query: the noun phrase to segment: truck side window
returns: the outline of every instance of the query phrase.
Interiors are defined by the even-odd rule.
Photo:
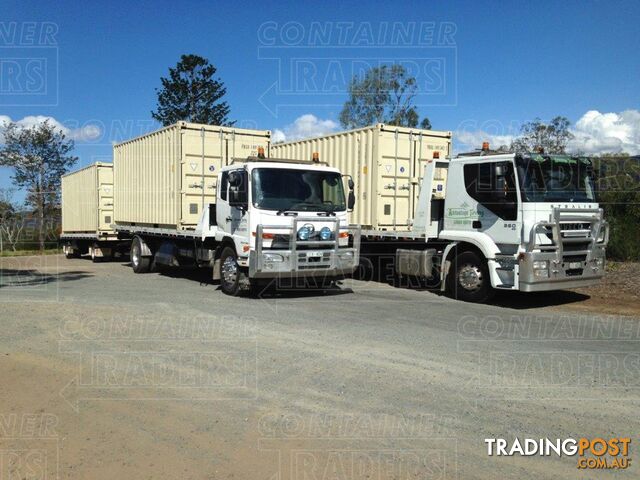
[[[228,197],[227,195],[228,187],[228,171],[227,173],[226,171],[222,173],[219,187],[220,191],[220,199],[226,201]]]
[[[505,220],[517,220],[517,195],[514,168],[512,162],[501,162],[497,163],[481,163],[464,165],[464,178],[466,191],[476,201],[499,217]]]

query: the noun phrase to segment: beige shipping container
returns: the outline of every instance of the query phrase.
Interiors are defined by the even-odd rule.
[[[415,213],[421,180],[426,162],[436,158],[444,159],[450,157],[452,132],[446,131],[434,131],[377,124],[372,126],[310,139],[271,145],[271,156],[280,158],[311,159],[313,152],[319,152],[320,160],[340,169],[343,174],[352,175],[355,185],[356,205],[350,217],[350,223],[361,225],[365,229],[408,230]]]
[[[263,130],[253,130],[178,122],[173,125],[114,146],[114,179],[117,186],[114,217],[116,224],[187,230],[194,229],[198,222],[204,205],[215,202],[218,176],[221,167],[230,164],[234,158],[244,158],[257,155],[259,146],[268,151],[271,132]]]
[[[90,236],[96,235],[103,237],[116,234],[111,227],[113,216],[114,191],[113,178],[113,165],[109,163],[98,162],[71,173],[61,176],[61,187],[62,235],[69,234],[86,234]]]

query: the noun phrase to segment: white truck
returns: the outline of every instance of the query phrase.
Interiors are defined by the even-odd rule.
[[[565,155],[525,154],[507,154],[466,156],[448,160],[436,158],[428,161],[424,169],[415,216],[407,230],[362,230],[362,255],[384,252],[395,257],[395,272],[400,277],[429,279],[442,290],[459,299],[475,302],[486,302],[496,290],[513,290],[529,292],[581,287],[597,284],[604,273],[605,250],[608,239],[608,226],[595,199],[591,163],[588,159]]]
[[[131,262],[134,273],[149,272],[155,264],[167,266],[189,264],[213,267],[213,278],[220,280],[222,292],[234,296],[276,279],[284,279],[288,282],[305,281],[324,285],[354,271],[359,261],[360,228],[348,224],[348,209],[354,208],[353,182],[349,180],[350,189],[347,202],[345,198],[343,177],[338,169],[316,161],[304,161],[264,158],[264,149],[260,147],[257,155],[243,160],[235,159],[218,172],[215,202],[206,203],[196,227],[192,230],[166,228],[116,223],[115,228],[121,235],[131,238]]]

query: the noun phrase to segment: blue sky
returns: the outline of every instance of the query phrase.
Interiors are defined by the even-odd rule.
[[[288,138],[334,130],[348,77],[361,66],[395,59],[417,69],[421,91],[415,100],[422,115],[428,115],[435,129],[458,131],[458,147],[471,146],[484,137],[500,142],[509,140],[524,120],[566,115],[576,126],[584,151],[623,149],[635,153],[639,143],[640,37],[637,32],[640,1],[401,2],[370,3],[322,2],[275,3],[259,2],[37,2],[4,0],[0,16],[0,60],[17,57],[35,60],[46,72],[45,88],[35,80],[35,94],[16,95],[26,77],[12,85],[5,68],[0,79],[0,117],[28,123],[35,116],[54,117],[75,137],[81,165],[111,158],[111,143],[149,130],[159,80],[184,52],[202,55],[214,63],[227,87],[232,118],[240,125],[275,130]],[[1,170],[0,188],[8,185],[7,169]]]

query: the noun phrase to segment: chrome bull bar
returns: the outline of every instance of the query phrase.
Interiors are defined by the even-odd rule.
[[[361,236],[360,226],[352,225],[340,227],[340,219],[333,217],[322,218],[316,217],[294,217],[292,225],[258,225],[256,230],[255,249],[250,255],[250,275],[257,276],[269,276],[287,274],[301,274],[306,276],[323,275],[341,275],[353,273],[359,262],[359,256]],[[300,240],[297,234],[299,228],[308,223],[319,223],[329,223],[333,238],[327,240],[316,239]],[[263,235],[265,230],[280,231],[284,234],[289,234],[287,250],[265,248]],[[347,231],[351,237],[351,245],[340,247],[340,233]],[[316,247],[303,249],[299,247]],[[272,261],[277,258],[277,263]]]
[[[589,249],[580,252],[589,256],[595,249],[596,245],[606,246],[609,239],[609,225],[603,218],[603,208],[578,210],[565,208],[554,208],[549,221],[538,222],[532,227],[526,249],[528,253],[536,250],[547,251],[556,251],[561,257],[564,253],[564,246],[571,243],[584,243],[589,242]],[[563,230],[561,225],[571,223],[584,224],[589,223],[589,228],[581,230]],[[551,233],[551,245],[538,241],[538,235],[546,236]],[[578,215],[577,213],[584,214],[590,215]]]

